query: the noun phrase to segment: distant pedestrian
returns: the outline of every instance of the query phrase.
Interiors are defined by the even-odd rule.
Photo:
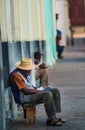
[[[64,46],[63,47],[61,41],[62,43],[62,32],[59,30],[57,30],[56,41],[56,50],[58,54],[58,58],[61,58],[62,60],[63,56]]]

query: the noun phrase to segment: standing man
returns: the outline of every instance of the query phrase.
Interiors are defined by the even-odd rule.
[[[63,58],[63,55],[62,55],[65,47],[63,46],[62,45],[62,32],[59,30],[57,30],[56,41],[56,49],[58,54],[58,58],[61,59]]]

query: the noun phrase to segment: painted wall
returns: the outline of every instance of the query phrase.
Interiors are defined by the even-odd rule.
[[[15,43],[19,41],[24,42],[22,41],[26,41],[30,42],[30,43],[35,41],[39,43],[40,51],[44,53],[46,55],[43,57],[46,57],[44,61],[49,65],[51,66],[55,61],[56,57],[55,40],[54,16],[54,4],[53,0],[16,0],[0,0],[0,12],[1,30],[1,38],[2,42],[8,42]],[[49,52],[50,50],[50,54]]]
[[[52,66],[53,63],[55,63],[56,57],[56,51],[55,36],[55,32],[56,28],[55,30],[55,26],[54,23],[55,25],[54,20],[55,20],[54,17],[55,12],[54,12],[53,8],[54,4],[53,6],[53,1],[52,0],[48,1],[50,0],[44,0],[45,6],[45,22],[46,36],[46,61],[48,65]]]
[[[0,0],[0,7],[1,5],[0,9],[1,15],[0,13],[1,24],[2,40],[3,41],[22,41],[22,40],[26,41],[41,40],[45,40],[45,28],[44,17],[44,13],[43,0],[36,0],[38,1],[32,0],[11,0],[13,1],[7,0]],[[8,30],[10,31],[8,34]]]

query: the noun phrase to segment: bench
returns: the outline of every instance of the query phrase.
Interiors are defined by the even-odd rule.
[[[22,104],[24,115],[24,116],[26,124],[33,125],[35,123],[36,117],[36,106],[35,106],[31,104],[24,104],[23,106]]]

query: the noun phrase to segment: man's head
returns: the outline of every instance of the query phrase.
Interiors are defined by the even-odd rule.
[[[34,55],[34,62],[35,64],[39,64],[39,63],[41,59],[41,55],[43,55],[39,52],[35,52]]]
[[[42,53],[41,55],[41,53],[37,51],[37,52],[34,53],[34,57],[35,59],[40,58],[41,58]]]
[[[61,30],[57,29],[56,32],[57,32],[57,36],[62,36],[62,34]]]
[[[17,69],[26,77],[30,74],[32,69],[35,68],[35,65],[33,64],[31,59],[29,58],[23,58],[23,59],[15,64]]]

